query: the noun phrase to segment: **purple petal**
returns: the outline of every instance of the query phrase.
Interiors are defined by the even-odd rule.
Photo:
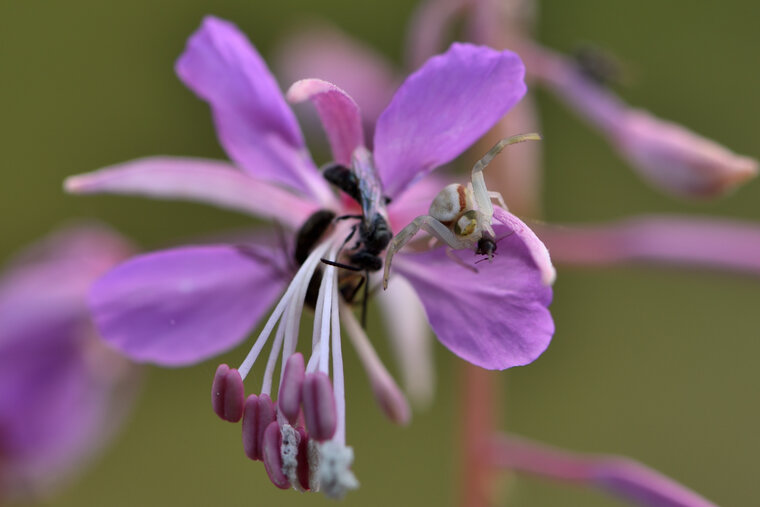
[[[124,415],[134,389],[125,389],[117,407],[109,403],[114,390],[129,387],[125,382],[132,379],[133,369],[93,337],[85,302],[87,290],[94,279],[128,254],[130,248],[121,237],[100,226],[81,226],[60,231],[25,251],[13,261],[0,281],[0,455],[0,491],[13,495],[34,493],[70,476],[104,441]]]
[[[364,144],[364,137],[359,108],[351,97],[338,87],[328,82],[318,79],[304,79],[293,84],[287,93],[288,100],[292,103],[298,103],[308,100],[313,102],[321,119],[332,150],[334,161],[345,166],[350,166],[352,154],[357,147]]]
[[[548,346],[554,331],[554,324],[548,309],[552,296],[551,288],[542,283],[542,272],[537,268],[530,249],[519,235],[500,224],[494,222],[494,229],[499,239],[498,249],[492,263],[482,262],[476,265],[479,272],[475,273],[459,265],[447,256],[443,247],[423,253],[398,255],[396,269],[411,282],[422,302],[431,325],[439,340],[457,355],[474,364],[489,369],[504,369],[529,363],[536,359]],[[472,251],[456,251],[462,262],[472,264],[478,259]],[[393,290],[393,280],[388,289]]]
[[[427,59],[441,51],[445,46],[445,41],[449,35],[450,26],[458,15],[462,14],[467,7],[471,7],[469,0],[428,0],[420,3],[413,14],[407,34],[406,55],[406,62],[411,69],[421,66]]]
[[[737,155],[718,143],[703,137],[677,124],[660,119],[645,111],[631,109],[626,114],[613,140],[620,151],[644,177],[665,190],[678,195],[697,197],[713,197],[723,194],[758,175],[758,162],[750,157]]]
[[[557,262],[572,265],[591,266],[627,264],[659,264],[684,267],[696,267],[732,271],[760,276],[760,225],[712,218],[694,218],[671,216],[651,216],[631,219],[615,223],[591,226],[539,226],[538,230],[551,249]]]
[[[528,250],[535,264],[541,272],[541,279],[545,286],[552,285],[556,277],[556,271],[552,263],[548,250],[544,244],[528,226],[517,217],[495,205],[493,219],[502,224],[508,228],[511,234],[516,235],[522,242]]]
[[[244,338],[282,290],[288,277],[282,266],[283,252],[253,246],[215,245],[179,248],[135,257],[114,269],[96,282],[90,293],[90,305],[97,327],[106,341],[133,360],[170,366],[188,365],[216,355],[236,345]]]
[[[303,138],[294,116],[284,99],[274,78],[261,57],[245,36],[232,23],[209,16],[205,18],[199,30],[189,39],[185,50],[176,63],[176,72],[185,84],[211,106],[220,142],[232,160],[254,177],[279,183],[321,200],[330,198],[329,188],[314,166],[306,150]]]
[[[0,346],[10,341],[12,337],[22,337],[29,334],[37,335],[41,339],[57,341],[65,338],[57,330],[63,323],[86,322],[86,294],[93,281],[118,262],[127,257],[131,249],[124,239],[104,227],[94,226],[81,226],[59,231],[20,254],[10,265],[0,282]]]
[[[313,26],[309,28],[300,29],[287,38],[277,55],[278,73],[287,82],[293,82],[305,78],[320,78],[335,84],[351,95],[360,106],[363,117],[365,130],[371,137],[377,119],[390,101],[394,91],[398,85],[394,70],[384,57],[334,27]]]
[[[394,198],[412,183],[437,167],[454,159],[490,129],[525,94],[524,67],[519,57],[510,51],[500,51],[468,44],[454,43],[446,53],[432,58],[406,80],[378,121],[374,144],[377,167],[387,195]]]
[[[526,54],[530,73],[547,85],[570,107],[584,117],[604,135],[642,176],[663,190],[677,195],[693,197],[714,197],[734,188],[757,175],[758,163],[754,159],[736,154],[724,147],[689,130],[682,126],[656,117],[645,111],[631,108],[615,95],[584,76],[576,67],[561,56],[546,50],[534,47]]]
[[[543,477],[585,484],[601,488],[618,497],[635,502],[640,505],[655,507],[715,507],[713,503],[701,496],[660,473],[640,463],[626,457],[585,455],[554,448],[525,439],[507,435],[498,435],[491,438],[484,448],[489,450],[491,460],[495,465]]]
[[[317,203],[297,196],[277,186],[252,178],[226,162],[195,158],[169,157],[148,157],[104,168],[97,171],[67,178],[64,185],[68,192],[79,194],[110,193],[119,194],[135,194],[156,198],[198,201],[251,214],[258,217],[271,219],[296,228],[318,207]]]

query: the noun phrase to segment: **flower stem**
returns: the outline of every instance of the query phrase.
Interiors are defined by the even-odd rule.
[[[501,387],[497,374],[463,362],[460,374],[463,378],[460,390],[460,397],[462,404],[460,408],[461,418],[460,428],[461,434],[461,473],[462,481],[460,506],[465,507],[490,507],[493,503],[494,480],[497,472],[488,458],[488,437],[499,427],[499,415],[501,411]]]

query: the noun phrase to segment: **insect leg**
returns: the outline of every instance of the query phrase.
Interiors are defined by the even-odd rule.
[[[321,261],[322,263],[333,266],[349,270],[359,272],[357,271],[362,271],[362,268],[358,268],[358,267],[322,258]]]
[[[367,309],[369,294],[369,271],[365,269],[365,274],[364,291],[362,304],[361,325],[363,329],[366,329],[366,323]]]

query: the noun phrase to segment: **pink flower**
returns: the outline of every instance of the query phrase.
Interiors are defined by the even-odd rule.
[[[76,193],[135,193],[157,197],[200,200],[273,220],[296,235],[295,248],[266,236],[243,243],[184,247],[135,257],[102,277],[90,293],[90,305],[102,337],[132,359],[170,366],[186,365],[209,358],[240,343],[281,293],[277,305],[239,370],[220,367],[212,389],[215,409],[224,420],[242,420],[250,457],[263,460],[270,477],[278,487],[322,488],[330,496],[340,496],[357,484],[349,468],[354,454],[345,445],[345,414],[340,327],[341,319],[364,365],[380,407],[394,421],[404,423],[410,418],[406,402],[348,307],[358,289],[356,273],[328,263],[356,263],[356,255],[381,253],[385,245],[370,249],[366,223],[385,223],[395,232],[425,211],[442,185],[429,173],[457,157],[502,117],[525,94],[522,63],[515,53],[456,43],[445,53],[432,58],[404,81],[378,119],[370,153],[357,103],[341,89],[317,78],[297,81],[286,94],[292,102],[312,101],[324,126],[336,164],[349,167],[362,196],[336,195],[309,156],[295,118],[259,54],[232,24],[209,16],[190,40],[176,67],[181,80],[210,105],[220,142],[234,163],[170,157],[146,158],[67,179],[66,189]],[[478,264],[479,274],[458,264],[477,261],[472,252],[459,252],[460,263],[453,262],[443,248],[397,256],[393,269],[413,287],[439,340],[459,356],[484,368],[499,369],[530,363],[547,347],[555,328],[548,310],[554,271],[544,246],[526,225],[506,211],[496,208],[493,227],[500,244],[494,262]],[[266,344],[272,342],[260,394],[244,399],[242,384]],[[300,318],[306,303],[316,310],[308,361],[296,353]],[[283,370],[276,412],[271,398],[275,364],[281,353]],[[413,292],[391,288],[388,297],[407,298]],[[413,329],[397,341],[420,342]],[[324,213],[329,217],[319,228],[311,229]],[[299,239],[311,238],[303,249]],[[405,364],[414,368],[414,355]]]
[[[102,227],[89,226],[64,230],[27,249],[10,264],[0,280],[0,499],[40,496],[69,477],[103,445],[127,411],[134,391],[135,367],[105,346],[97,337],[90,321],[86,305],[86,294],[93,280],[127,256],[131,249],[122,238]]]

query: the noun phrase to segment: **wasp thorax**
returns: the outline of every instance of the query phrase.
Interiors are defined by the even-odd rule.
[[[444,223],[451,223],[455,221],[463,211],[473,208],[472,198],[464,185],[456,184],[449,184],[437,194],[429,209],[429,215]]]

